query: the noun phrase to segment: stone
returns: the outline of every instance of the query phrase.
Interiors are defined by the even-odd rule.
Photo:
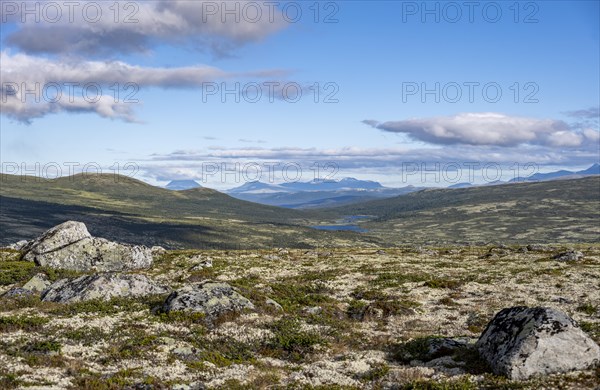
[[[25,298],[31,296],[35,294],[33,291],[19,287],[15,287],[10,289],[1,295],[4,298],[14,298],[12,299]]]
[[[206,268],[211,268],[213,265],[212,258],[210,257],[202,257],[201,255],[197,255],[190,258],[190,263],[194,264],[190,269],[190,271],[195,271],[200,270]]]
[[[44,273],[38,273],[32,277],[29,281],[22,286],[23,289],[29,290],[33,292],[38,292],[40,293],[50,286],[52,283]]]
[[[15,243],[9,245],[7,248],[19,251],[23,249],[29,242],[25,240],[22,240]]]
[[[562,252],[552,257],[556,260],[559,261],[578,261],[584,258],[584,254],[582,252],[573,250],[567,250],[569,251]]]
[[[315,307],[306,307],[304,310],[307,314],[312,315],[317,315],[321,313],[322,311],[322,307],[318,306],[313,306]]]
[[[47,231],[24,247],[22,259],[28,261],[33,261],[38,265],[58,269],[68,269],[83,272],[93,270],[101,272],[131,270],[148,268],[152,264],[153,258],[151,249],[142,246],[128,245],[109,241],[105,239],[92,237],[82,222],[68,221]]]
[[[278,311],[282,311],[283,309],[283,308],[279,303],[274,300],[270,298],[267,298],[265,302],[268,305],[272,307],[276,310]]]
[[[210,280],[195,284],[186,286],[171,293],[166,300],[163,306],[163,311],[168,313],[172,311],[183,311],[203,313],[205,315],[208,322],[212,322],[222,315],[228,313],[254,309],[254,305],[246,298],[241,295],[232,287],[226,283],[211,281]]]
[[[145,275],[133,274],[105,273],[82,276],[74,279],[62,279],[52,284],[42,293],[42,300],[47,301],[63,303],[68,303],[77,302],[95,299],[108,300],[115,297],[125,297],[132,298],[152,295],[165,294],[169,292],[168,288],[159,285]]]
[[[564,313],[551,308],[539,307],[530,308],[522,306],[502,309],[491,321],[477,342],[476,346],[482,358],[488,362],[495,374],[504,375],[513,380],[525,380],[537,375],[546,375],[584,369],[597,365],[600,361],[600,348],[588,335],[584,333],[570,317]]]

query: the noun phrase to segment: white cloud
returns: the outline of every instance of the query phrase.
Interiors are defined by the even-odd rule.
[[[133,83],[135,87],[186,88],[201,88],[204,83],[233,78],[279,76],[281,71],[265,71],[241,73],[230,73],[214,67],[200,65],[175,68],[154,68],[137,66],[118,61],[109,62],[74,60],[54,60],[23,54],[13,55],[6,51],[0,51],[0,67],[2,114],[24,122],[50,114],[64,111],[73,112],[94,112],[103,117],[134,121],[133,104],[124,100],[124,95],[117,100],[111,87],[117,82],[119,90],[124,90],[127,83]],[[69,85],[74,83],[83,86],[89,83],[94,83],[102,89],[99,100],[95,102],[98,89],[91,88],[92,97],[86,100],[81,91],[73,89]],[[36,90],[36,85],[40,86],[33,95],[25,95],[25,89]],[[57,98],[59,90],[62,96]],[[133,85],[128,92],[133,92]]]
[[[380,123],[372,120],[363,121],[363,123],[384,131],[407,134],[414,139],[434,144],[447,145],[455,144],[501,146],[505,147],[525,144],[561,147],[573,147],[582,146],[587,136],[577,129],[573,128],[561,120],[541,119],[512,116],[496,113],[462,113],[453,116],[422,118]]]
[[[76,3],[43,1],[29,2],[15,2],[17,10],[3,6],[1,19],[18,24],[18,29],[5,39],[7,43],[29,53],[39,53],[96,54],[140,52],[146,51],[161,43],[190,43],[194,46],[212,49],[217,52],[226,52],[233,47],[261,39],[287,26],[280,11],[273,9],[268,3],[239,0],[232,2],[188,0],[160,0],[131,2],[83,1]],[[22,22],[25,6],[32,10],[34,6],[39,7],[41,18],[38,22],[31,14]],[[235,11],[227,15],[226,8]]]

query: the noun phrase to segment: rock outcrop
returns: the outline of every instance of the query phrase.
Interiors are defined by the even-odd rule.
[[[169,289],[159,285],[149,278],[143,275],[132,274],[105,273],[84,276],[74,279],[63,279],[56,282],[49,286],[42,295],[42,300],[47,301],[63,303],[68,303],[96,299],[109,300],[114,297],[129,297],[131,298],[168,293]]]
[[[68,269],[78,271],[88,271],[93,270],[102,272],[141,269],[150,267],[153,259],[152,250],[143,246],[127,245],[109,241],[105,239],[92,237],[82,222],[68,221],[45,232],[38,238],[29,243],[22,249],[24,253],[22,259],[28,261],[34,261],[37,265],[60,269]]]
[[[186,286],[170,294],[163,306],[163,311],[167,313],[173,311],[187,311],[203,313],[206,319],[210,322],[227,313],[234,312],[238,312],[247,309],[254,310],[254,305],[246,298],[241,295],[232,287],[226,283],[210,281],[205,281],[200,283]]]
[[[584,258],[584,254],[582,252],[574,250],[567,250],[569,251],[562,252],[554,256],[553,259],[560,261],[578,261]]]
[[[532,308],[524,307],[514,307],[501,310],[492,320],[477,342],[476,346],[481,356],[488,362],[495,373],[506,376],[513,380],[524,380],[534,376],[568,372],[573,370],[586,369],[600,362],[600,347],[578,327],[576,323],[566,314],[551,308],[539,307]]]

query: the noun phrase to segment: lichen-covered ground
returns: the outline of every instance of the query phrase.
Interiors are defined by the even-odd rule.
[[[256,310],[220,319],[214,327],[207,328],[197,314],[162,314],[158,308],[166,296],[135,300],[117,299],[110,302],[91,301],[71,304],[41,303],[38,298],[16,299],[0,298],[0,388],[203,388],[243,389],[278,388],[359,389],[462,389],[495,388],[593,389],[600,385],[600,369],[546,377],[518,383],[493,375],[470,347],[430,361],[424,361],[423,341],[434,336],[477,338],[491,317],[502,308],[519,305],[555,307],[571,315],[596,342],[600,342],[600,245],[571,245],[585,254],[584,260],[566,263],[551,258],[566,247],[548,247],[543,251],[520,252],[517,247],[491,250],[487,247],[353,249],[244,251],[175,251],[164,254],[145,274],[172,288],[207,279],[226,281],[254,303]],[[16,260],[18,253],[5,250],[0,255],[0,293],[23,283],[38,272],[45,272],[52,279],[75,276],[73,272],[50,270]],[[213,268],[190,271],[197,259],[212,258]]]

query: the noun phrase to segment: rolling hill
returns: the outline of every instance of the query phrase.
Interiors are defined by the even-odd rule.
[[[455,242],[491,242],[495,241],[518,242],[599,242],[600,235],[600,176],[579,179],[546,181],[531,183],[519,183],[456,189],[438,189],[424,190],[397,197],[323,210],[331,219],[349,215],[364,215],[371,217],[360,225],[371,234],[389,243],[418,242],[426,243]]]
[[[180,191],[174,191],[149,185],[141,181],[121,176],[107,175],[79,175],[49,180],[25,176],[1,175],[0,180],[0,221],[2,225],[0,244],[6,244],[22,239],[30,239],[49,227],[69,219],[81,220],[91,225],[90,231],[98,236],[146,245],[161,245],[171,248],[254,248],[291,246],[296,247],[310,247],[336,241],[343,246],[352,237],[350,233],[318,232],[308,227],[316,221],[316,214],[262,205],[236,199],[214,190],[203,188]]]

